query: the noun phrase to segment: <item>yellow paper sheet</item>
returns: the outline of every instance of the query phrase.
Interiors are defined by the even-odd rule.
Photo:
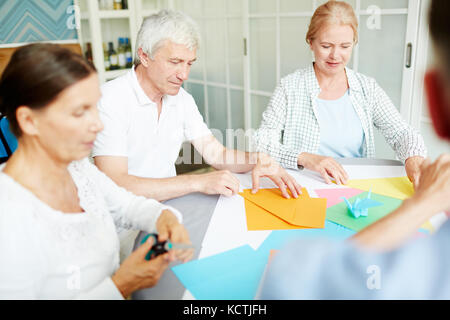
[[[395,177],[393,178],[382,178],[372,179],[350,180],[346,186],[352,188],[368,191],[372,190],[372,192],[378,194],[395,198],[403,200],[411,197],[414,193],[413,185],[412,184],[407,177]]]
[[[318,198],[310,198],[306,190],[302,188],[302,194],[297,198],[285,199],[281,194],[280,189],[260,189],[257,194],[252,194],[250,189],[245,189],[241,194],[246,200],[247,225],[249,230],[268,230],[291,229],[298,229],[299,227],[320,228],[324,227],[326,212],[326,199]]]

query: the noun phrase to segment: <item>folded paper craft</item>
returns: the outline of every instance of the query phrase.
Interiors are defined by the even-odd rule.
[[[383,203],[370,199],[371,191],[369,191],[369,192],[366,197],[367,198],[356,198],[352,205],[347,198],[343,197],[342,198],[345,202],[348,208],[348,209],[354,218],[359,218],[360,216],[367,217],[368,215],[368,210],[369,208],[383,205]]]
[[[293,198],[287,199],[283,197],[279,189],[260,189],[256,194],[252,194],[250,189],[246,189],[240,194],[246,199],[246,210],[248,226],[248,230],[267,230],[286,229],[311,228],[324,228],[326,212],[326,199],[318,198],[310,198],[307,191],[303,187],[302,193],[297,199]],[[260,228],[254,228],[251,221],[255,221]]]
[[[327,209],[327,214],[326,219],[339,224],[357,232],[358,232],[391,212],[398,208],[401,204],[402,200],[381,195],[372,192],[371,199],[384,204],[381,206],[373,207],[370,211],[369,215],[363,219],[355,219],[352,215],[348,213],[348,208],[345,202],[341,202]],[[369,192],[365,192],[360,195],[350,198],[349,202],[354,204],[357,198],[366,198],[368,193]]]

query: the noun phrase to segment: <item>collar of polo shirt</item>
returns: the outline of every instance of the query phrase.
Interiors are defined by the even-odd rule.
[[[132,84],[133,88],[138,100],[139,104],[143,107],[154,105],[155,103],[147,96],[142,88],[139,83],[135,70],[135,66],[133,66],[131,71],[130,73],[132,80]],[[164,95],[163,100],[163,105],[166,106],[171,106],[169,105],[175,106],[176,102],[177,96]]]

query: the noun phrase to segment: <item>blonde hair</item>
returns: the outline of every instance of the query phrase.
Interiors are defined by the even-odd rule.
[[[309,45],[319,30],[325,25],[346,25],[350,26],[353,30],[354,34],[354,40],[355,45],[358,41],[358,21],[356,17],[355,13],[351,5],[343,1],[334,1],[332,0],[318,7],[312,16],[308,31],[306,37],[306,41]]]

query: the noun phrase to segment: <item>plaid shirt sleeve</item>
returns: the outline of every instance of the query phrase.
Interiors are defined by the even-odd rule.
[[[381,131],[387,142],[396,153],[399,159],[404,162],[410,157],[415,156],[427,157],[427,152],[423,138],[418,131],[404,121],[392,102],[382,88],[373,79],[373,89],[374,95],[372,100],[373,102],[373,122],[375,127]]]
[[[262,116],[262,121],[260,126],[253,136],[257,151],[267,153],[277,161],[285,168],[298,169],[297,163],[297,159],[300,152],[285,145],[281,142],[283,133],[285,126],[288,106],[287,101],[287,97],[283,83],[282,81],[272,96],[268,106]]]

